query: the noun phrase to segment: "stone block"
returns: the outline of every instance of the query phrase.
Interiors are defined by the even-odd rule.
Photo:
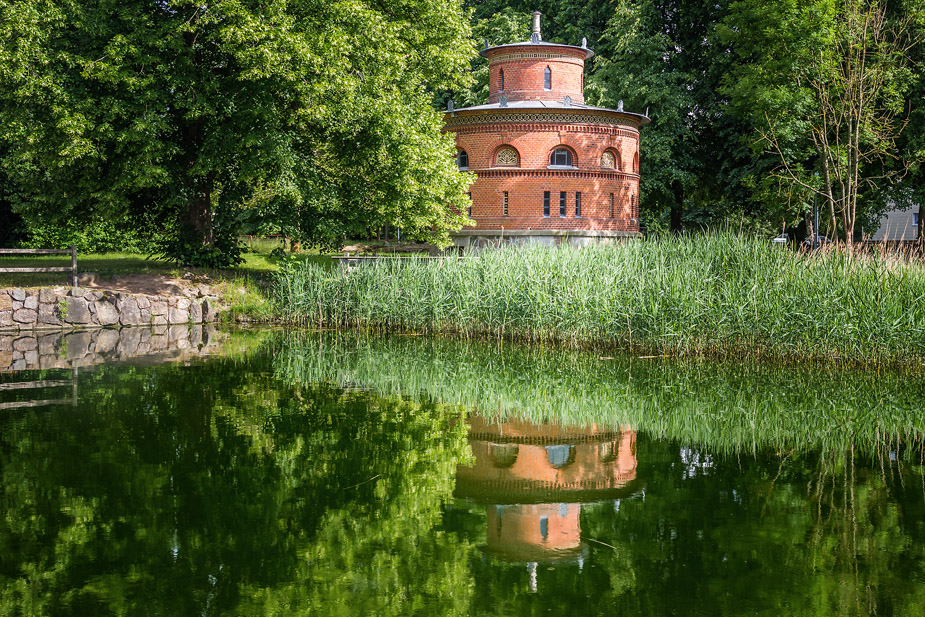
[[[176,300],[176,308],[181,311],[188,310],[192,302],[187,298],[180,298]]]
[[[166,326],[168,323],[167,317],[164,315],[153,315],[151,319],[152,325],[157,326]]]
[[[0,290],[0,312],[7,311],[12,311],[13,304],[13,300],[9,294],[6,290]]]
[[[39,299],[40,303],[57,303],[59,298],[56,292],[53,288],[42,288],[39,292]]]
[[[12,317],[12,310],[0,310],[0,328],[6,328],[12,326],[13,322]]]
[[[33,367],[37,365],[39,361],[39,356],[36,350],[31,350],[24,353],[24,359],[27,365]]]
[[[141,295],[136,297],[136,302],[139,309],[147,309],[151,307],[151,301],[145,296]]]
[[[176,308],[171,308],[168,313],[168,322],[171,324],[183,324],[189,322],[190,315],[188,310],[183,310]]]
[[[202,321],[205,323],[210,323],[216,321],[217,315],[218,314],[217,307],[214,300],[207,297],[202,303],[201,307],[202,309]]]
[[[152,320],[152,316],[149,309],[140,309],[140,319],[139,324],[150,324]]]
[[[19,371],[27,369],[26,363],[24,359],[19,359],[13,361],[10,368],[14,371]]]
[[[136,301],[133,297],[129,296],[120,300],[120,322],[124,325],[137,325],[142,323],[141,314]]]
[[[9,368],[13,362],[12,352],[8,350],[0,350],[0,370]]]
[[[162,301],[152,301],[150,307],[150,311],[152,315],[156,316],[167,315],[168,306],[166,302]]]
[[[37,294],[31,292],[26,298],[23,302],[23,308],[30,310],[37,310],[39,302]]]
[[[13,321],[22,324],[34,324],[37,320],[37,311],[22,308],[16,311],[12,314]]]
[[[13,350],[23,352],[36,350],[38,347],[38,343],[36,338],[32,336],[24,336],[13,341]]]
[[[190,314],[190,318],[193,323],[201,323],[202,321],[203,313],[201,304],[195,301],[191,303],[189,308]]]
[[[11,298],[15,301],[23,302],[27,296],[25,290],[18,288],[7,290]]]
[[[71,296],[67,298],[65,315],[63,319],[66,323],[75,324],[87,324],[91,323],[91,315],[88,303],[83,298]]]
[[[93,303],[95,309],[94,313],[97,318],[100,325],[105,326],[113,325],[119,323],[120,317],[119,313],[115,306],[108,300],[99,300]]]
[[[62,325],[58,312],[58,306],[55,304],[40,304],[39,307],[37,320],[39,324],[54,325]]]

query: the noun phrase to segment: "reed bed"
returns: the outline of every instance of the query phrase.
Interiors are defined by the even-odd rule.
[[[277,276],[274,299],[288,321],[317,327],[366,329],[370,331],[412,333],[451,333],[457,335],[585,345],[614,345],[650,353],[844,359],[869,363],[917,360],[925,353],[925,267],[883,254],[852,256],[838,250],[809,256],[776,247],[762,240],[723,232],[693,237],[666,237],[652,241],[580,248],[506,247],[441,260],[407,259],[382,260],[350,271],[336,271],[311,264],[296,265]]]

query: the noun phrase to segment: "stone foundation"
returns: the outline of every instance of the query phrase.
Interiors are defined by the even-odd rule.
[[[217,298],[205,295],[201,289],[191,291],[189,296],[159,296],[77,288],[56,287],[29,289],[0,289],[0,330],[34,330],[128,326],[139,325],[170,325],[208,323],[217,320],[219,307]]]
[[[580,246],[613,243],[639,238],[641,234],[637,232],[617,231],[585,230],[475,230],[469,229],[456,232],[451,235],[455,247],[462,249],[470,249],[494,247],[504,244],[536,244],[548,246],[556,246],[563,245]]]

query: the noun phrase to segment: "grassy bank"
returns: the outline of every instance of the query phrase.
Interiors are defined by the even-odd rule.
[[[721,234],[577,249],[569,248],[515,247],[484,251],[468,258],[387,260],[346,273],[310,264],[294,265],[277,277],[275,303],[289,321],[320,327],[349,327],[390,332],[441,333],[587,345],[615,345],[653,353],[843,359],[869,363],[916,360],[925,354],[925,267],[880,256],[850,257],[837,252],[809,257],[773,246],[765,241]]]

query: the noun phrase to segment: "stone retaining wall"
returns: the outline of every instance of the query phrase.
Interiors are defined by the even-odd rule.
[[[187,296],[164,296],[137,294],[80,288],[55,287],[30,289],[0,289],[0,331],[7,330],[109,327],[139,325],[167,325],[214,322],[218,316],[219,302],[202,288],[191,290]]]

